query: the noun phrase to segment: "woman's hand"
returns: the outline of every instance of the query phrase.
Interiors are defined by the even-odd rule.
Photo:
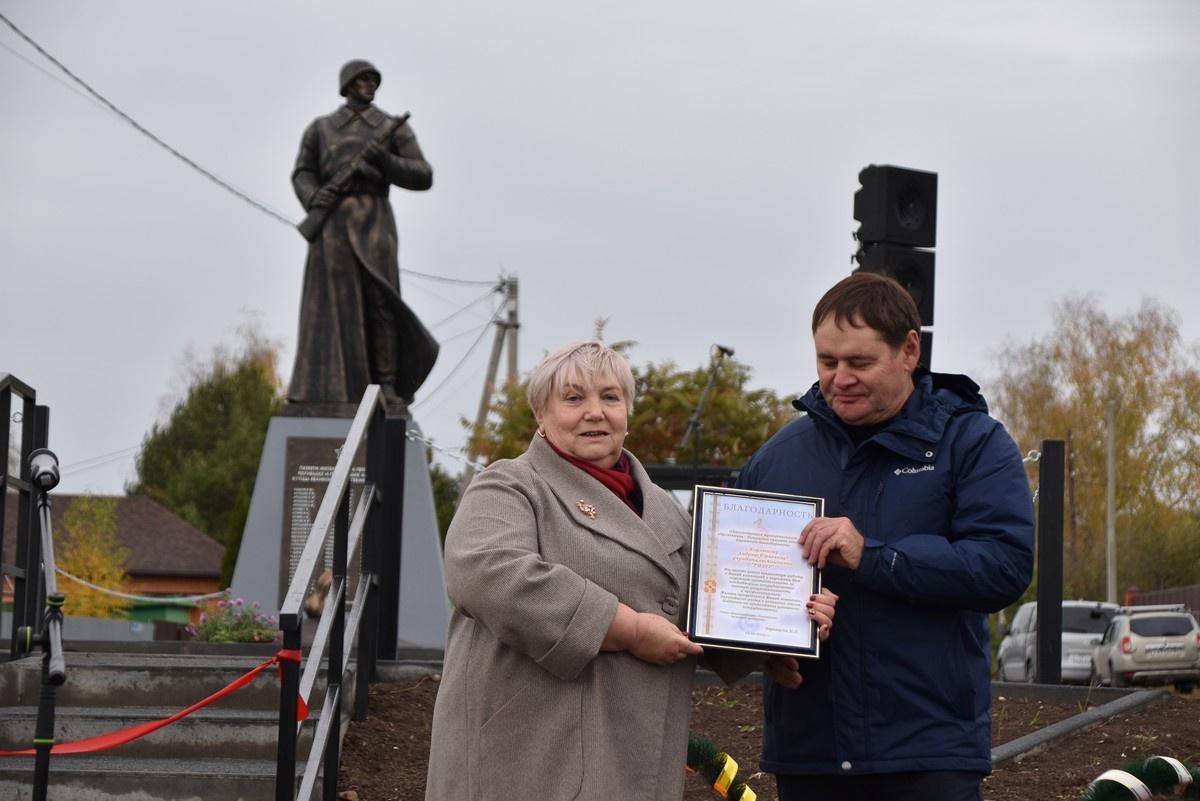
[[[602,651],[627,651],[643,661],[666,666],[703,652],[700,646],[692,642],[671,622],[657,615],[649,613],[639,613],[623,603],[618,606],[617,613],[601,646]]]
[[[818,625],[818,636],[821,641],[828,639],[832,626],[838,596],[824,587],[819,594],[810,596],[807,607],[810,616]],[[774,655],[765,660],[764,670],[772,679],[781,685],[793,689],[799,687],[803,680],[800,670],[800,663],[795,657]]]
[[[838,596],[826,588],[822,588],[819,594],[811,596],[806,606],[810,616],[818,625],[818,637],[823,641],[828,639],[832,628]]]
[[[660,616],[650,613],[637,613],[634,640],[628,651],[641,660],[660,665],[670,665],[694,655],[699,655],[704,651],[700,646],[692,642],[673,624]]]

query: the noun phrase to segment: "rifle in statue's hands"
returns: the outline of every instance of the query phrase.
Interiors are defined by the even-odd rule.
[[[366,157],[367,153],[374,146],[383,146],[410,117],[410,112],[405,112],[399,116],[390,118],[380,131],[356,156],[351,162],[337,171],[333,176],[319,191],[328,190],[340,197],[348,191],[356,175],[368,171],[364,168],[371,166]],[[305,218],[296,226],[307,241],[314,241],[336,205],[328,206],[318,206],[311,208]]]

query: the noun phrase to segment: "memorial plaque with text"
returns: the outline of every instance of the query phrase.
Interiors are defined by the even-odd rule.
[[[343,440],[327,438],[291,437],[287,441],[283,505],[282,541],[283,545],[281,587],[286,588],[291,581],[333,472]],[[350,484],[350,514],[353,515],[365,481],[365,450],[361,450],[351,469]],[[332,527],[320,560],[323,568],[331,567],[333,556]],[[347,566],[350,579],[349,594],[354,592],[359,572],[359,558],[352,558]]]

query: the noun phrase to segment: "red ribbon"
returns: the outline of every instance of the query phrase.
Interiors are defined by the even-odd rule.
[[[264,670],[277,665],[282,677],[282,661],[301,662],[302,654],[298,649],[284,649],[229,684],[200,701],[166,718],[134,725],[126,728],[96,736],[52,745],[51,754],[62,755],[90,753],[111,749],[140,738],[177,721],[248,685]],[[296,711],[297,721],[306,720],[309,712],[306,701],[298,695]],[[35,748],[16,751],[0,751],[0,756],[27,756],[36,754]]]

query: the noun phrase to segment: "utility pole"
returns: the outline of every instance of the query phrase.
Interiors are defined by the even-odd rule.
[[[516,383],[518,379],[517,356],[517,341],[519,324],[517,311],[518,305],[518,279],[514,276],[510,276],[506,283],[506,298],[508,317],[505,326],[507,330],[507,356],[508,382]]]
[[[496,290],[503,293],[506,299],[507,315],[506,319],[497,318],[494,322],[496,328],[487,371],[469,446],[467,452],[468,463],[461,478],[459,491],[460,497],[472,479],[475,471],[473,464],[478,455],[475,436],[483,429],[491,399],[494,393],[501,352],[507,335],[509,349],[508,354],[508,380],[513,382],[517,381],[517,356],[516,352],[517,330],[519,326],[517,302],[517,280],[515,276],[502,276]]]
[[[1107,451],[1106,512],[1106,571],[1107,577],[1106,586],[1107,602],[1117,603],[1117,572],[1115,520],[1116,515],[1115,502],[1116,459],[1115,452],[1117,400],[1110,397],[1107,404]]]

